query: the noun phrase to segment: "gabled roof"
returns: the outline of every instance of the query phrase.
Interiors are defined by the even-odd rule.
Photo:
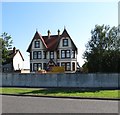
[[[48,51],[52,51],[56,50],[59,42],[60,37],[57,36],[59,35],[51,35],[49,39],[48,36],[42,36],[44,40],[46,45],[47,45],[47,49]]]
[[[24,62],[24,59],[19,49],[16,49],[15,53],[14,50],[9,50],[8,53],[9,58],[3,63],[4,64],[2,65],[7,64],[12,62],[15,55],[19,52],[22,59]],[[15,48],[15,47],[14,46],[14,48]],[[19,61],[19,60],[18,59],[18,61]]]
[[[69,37],[71,40],[73,44],[74,49],[77,51],[77,48],[73,41],[69,35],[66,29],[64,29],[63,33],[60,35],[50,35],[50,37],[46,36],[40,36],[42,35],[38,33],[38,32],[37,30],[27,50],[27,52],[30,52],[31,51],[32,43],[34,40],[35,39],[41,39],[46,49],[46,50],[51,51],[57,50],[60,40],[62,37]]]
[[[39,34],[37,30],[29,46],[27,50],[27,52],[30,52],[32,45],[32,41],[33,43],[34,39],[41,39],[45,47],[47,48],[47,44],[46,46],[45,42],[40,33]]]
[[[64,37],[69,37],[70,38],[72,43],[75,50],[77,51],[77,48],[73,41],[68,33],[66,29],[65,28],[61,36]]]

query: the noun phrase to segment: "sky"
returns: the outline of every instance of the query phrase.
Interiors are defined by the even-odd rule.
[[[91,30],[94,29],[94,28],[96,24],[100,25],[104,24],[106,25],[110,25],[110,27],[119,25],[118,24],[118,1],[113,0],[115,1],[107,2],[109,1],[103,2],[13,2],[14,1],[10,2],[4,0],[2,1],[4,2],[0,3],[2,7],[2,28],[1,33],[6,32],[12,37],[13,41],[13,47],[15,46],[16,48],[20,50],[25,60],[24,63],[24,67],[25,69],[29,68],[29,53],[27,52],[26,51],[37,29],[40,34],[43,35],[47,35],[48,28],[50,30],[53,35],[57,34],[57,30],[60,29],[61,34],[62,33],[65,27],[69,34],[72,39],[76,45],[78,49],[78,57],[77,61],[79,62],[80,66],[82,66],[84,62],[83,58],[83,54],[85,50],[85,46],[90,39],[91,37]]]

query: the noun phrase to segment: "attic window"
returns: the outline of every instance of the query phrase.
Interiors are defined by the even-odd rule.
[[[68,46],[68,39],[63,39],[63,46]]]
[[[40,48],[40,41],[35,41],[35,45],[34,43],[35,48]]]

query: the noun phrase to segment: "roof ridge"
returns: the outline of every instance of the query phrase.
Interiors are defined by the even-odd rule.
[[[44,35],[41,37],[48,37],[48,35]],[[52,36],[59,36],[57,34],[55,35],[49,35]],[[60,34],[60,36],[61,36],[61,35]]]

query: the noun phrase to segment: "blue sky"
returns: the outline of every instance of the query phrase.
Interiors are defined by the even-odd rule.
[[[117,26],[118,24],[118,3],[116,2],[65,2],[3,2],[2,5],[2,32],[6,32],[12,36],[13,40],[13,45],[21,51],[24,57],[25,61],[24,68],[29,68],[29,53],[26,52],[27,49],[36,31],[36,29],[43,35],[47,35],[48,28],[51,32],[51,34],[57,34],[57,31],[59,28],[62,34],[64,27],[65,26],[69,34],[75,43],[78,48],[78,61],[82,67],[83,62],[85,61],[81,58],[85,50],[85,43],[86,45],[89,39],[90,41],[91,33],[90,34],[92,28],[93,30],[96,24],[102,25],[103,24],[113,26]]]

